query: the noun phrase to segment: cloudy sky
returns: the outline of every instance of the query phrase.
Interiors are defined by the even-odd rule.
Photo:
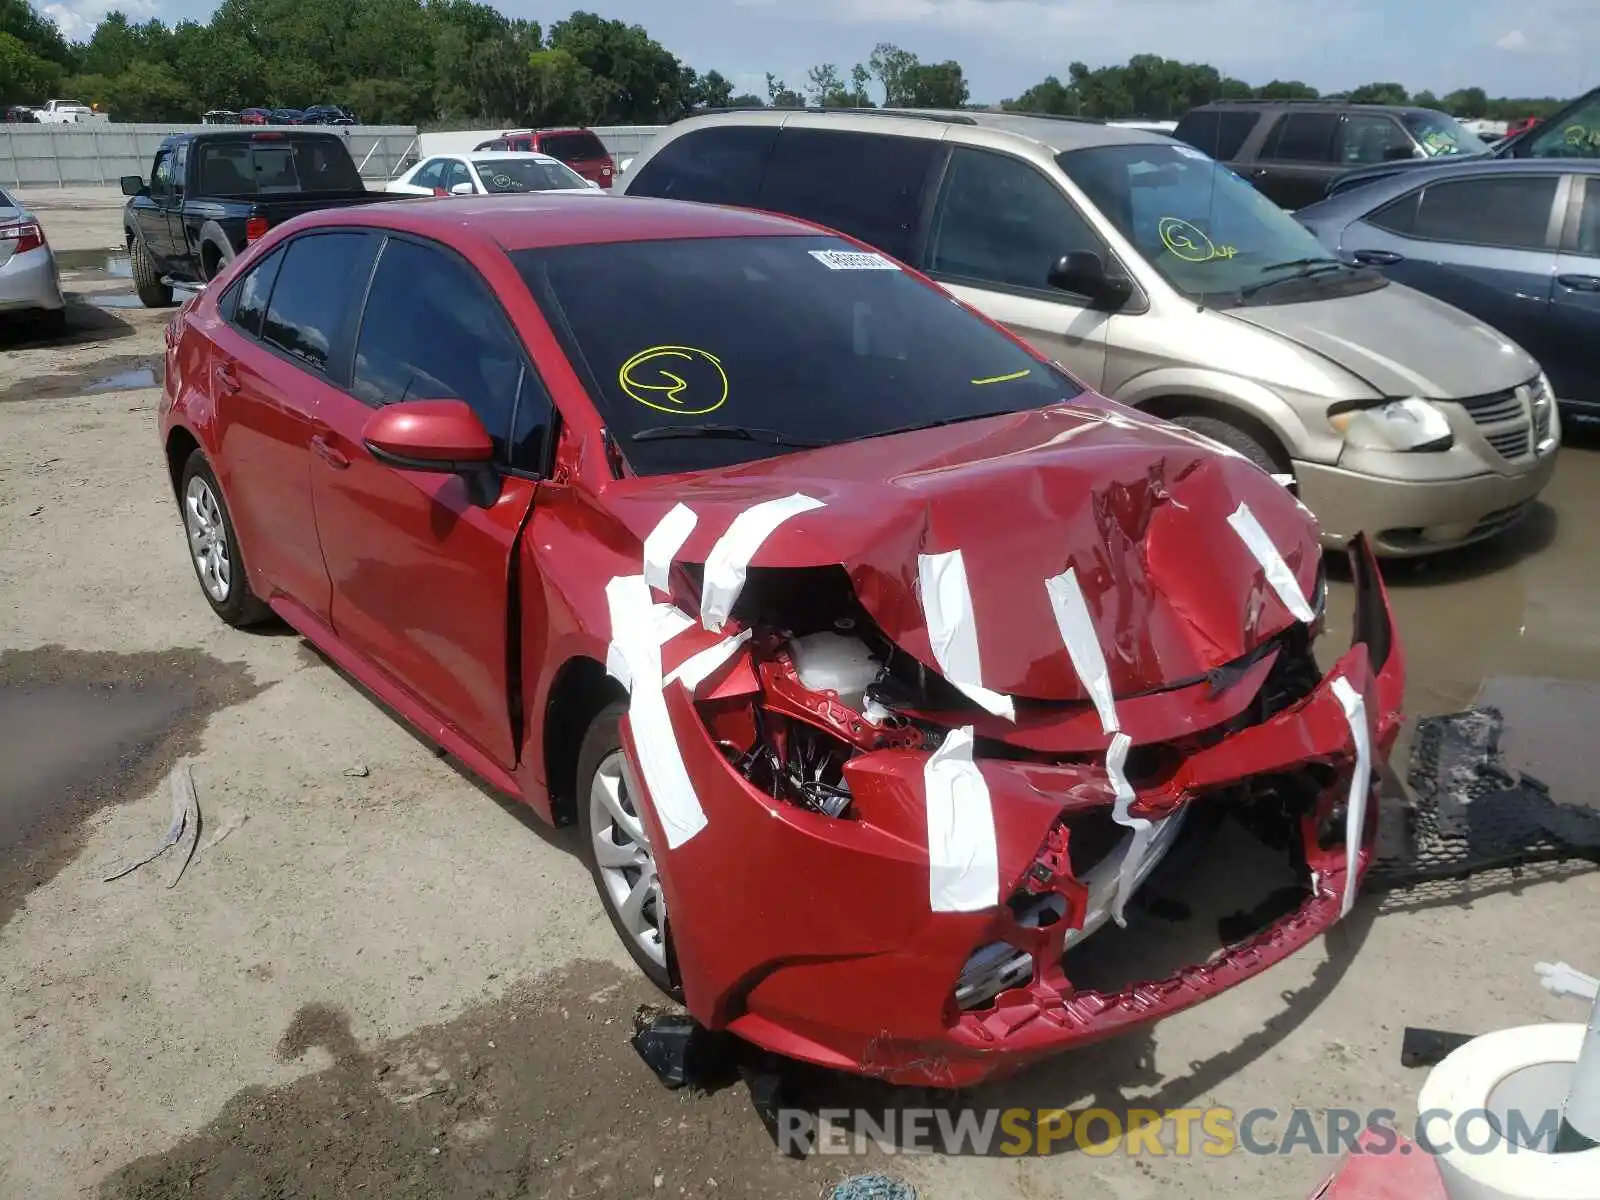
[[[643,26],[697,70],[718,69],[740,88],[761,92],[769,69],[798,89],[810,64],[832,61],[843,67],[866,58],[875,42],[890,41],[934,62],[954,57],[965,67],[975,101],[1012,97],[1051,72],[1062,76],[1073,59],[1103,66],[1142,52],[1208,63],[1251,82],[1297,77],[1326,91],[1381,79],[1441,92],[1477,83],[1494,95],[1573,95],[1600,82],[1600,3],[1595,0],[822,0],[604,0],[551,4],[538,0],[500,0],[503,11],[549,24],[579,6]],[[206,20],[214,4],[207,0],[58,0],[43,7],[71,37],[84,38],[104,12],[120,7],[132,16]]]

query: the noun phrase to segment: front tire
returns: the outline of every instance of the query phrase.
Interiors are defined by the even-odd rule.
[[[620,721],[627,708],[625,701],[608,705],[591,724],[580,749],[577,776],[577,805],[584,854],[610,922],[639,969],[658,987],[680,1001],[664,896],[649,836],[634,790],[620,735]]]
[[[189,555],[204,597],[214,613],[229,626],[242,629],[271,617],[271,610],[256,596],[250,586],[233,525],[218,482],[202,451],[197,449],[189,457],[180,478],[179,498]]]
[[[1171,419],[1175,423],[1219,443],[1237,452],[1269,475],[1287,471],[1287,465],[1279,462],[1273,452],[1249,432],[1223,419],[1193,414],[1181,414]]]
[[[172,304],[173,292],[171,287],[163,283],[153,258],[141,235],[134,234],[130,247],[131,271],[137,295],[144,306],[151,308],[167,307]]]

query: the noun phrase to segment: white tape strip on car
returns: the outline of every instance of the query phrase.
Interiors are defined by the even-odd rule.
[[[668,590],[671,563],[697,524],[697,513],[679,502],[666,514],[646,538],[643,547],[643,571],[646,582],[653,588],[664,592]]]
[[[1242,502],[1227,521],[1262,567],[1267,581],[1293,616],[1299,621],[1310,623],[1315,619],[1315,615],[1292,572],[1269,536],[1246,504]]]
[[[628,686],[630,697],[628,717],[640,769],[670,849],[677,849],[705,828],[707,821],[683,761],[666,706],[661,666],[662,642],[688,626],[660,615],[658,609],[672,607],[653,603],[649,586],[642,575],[613,577],[606,588],[612,631],[612,648],[608,653],[608,669]],[[614,664],[625,666],[626,678],[612,669]]]
[[[1353,906],[1357,892],[1357,866],[1364,828],[1371,776],[1370,740],[1364,697],[1342,676],[1332,681],[1332,688],[1344,711],[1357,751],[1357,761],[1352,775],[1347,803],[1346,838],[1346,881],[1341,906],[1341,917],[1348,916]]]
[[[930,873],[930,905],[933,912],[973,912],[996,906],[999,902],[999,869],[996,832],[990,794],[980,769],[973,761],[973,729],[967,727],[951,730],[937,750],[925,761],[924,770]]]
[[[822,501],[797,493],[789,496],[759,503],[740,513],[714,545],[705,562],[701,603],[701,619],[706,629],[719,633],[731,612],[745,583],[748,564],[768,537],[784,522],[802,513],[823,507]]]
[[[1114,792],[1113,820],[1134,831],[1130,847],[1122,861],[1111,911],[1112,919],[1120,926],[1126,926],[1125,905],[1153,864],[1145,860],[1155,844],[1159,826],[1131,813],[1131,805],[1136,797],[1124,771],[1132,740],[1121,729],[1102,647],[1074,568],[1069,568],[1062,574],[1044,581],[1056,623],[1076,673],[1091,695],[1105,733],[1112,735],[1104,766]]]
[[[666,676],[666,683],[680,682],[692,695],[705,680],[733,656],[753,635],[753,629],[747,629],[739,634],[727,637],[693,655]]]
[[[941,672],[948,681],[990,714],[1014,721],[1015,713],[1011,698],[983,687],[981,680],[981,663],[971,595],[961,550],[954,550],[938,554],[918,554],[918,593],[925,617],[932,652]]]
[[[672,604],[656,603],[651,605],[647,618],[655,644],[659,647],[686,630],[694,626],[694,619]],[[623,643],[617,638],[615,621],[613,619],[613,639],[608,648],[607,671],[627,688],[631,688],[631,669],[623,653]]]

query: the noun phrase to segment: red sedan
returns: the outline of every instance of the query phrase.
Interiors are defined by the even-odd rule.
[[[161,435],[198,579],[214,612],[231,625],[278,615],[463,764],[556,824],[578,822],[602,903],[634,960],[703,1022],[788,1056],[905,1082],[954,1087],[1181,1010],[1267,968],[1340,919],[1369,863],[1376,825],[1374,780],[1398,729],[1403,667],[1379,573],[1363,541],[1351,551],[1357,615],[1354,644],[1324,673],[1314,662],[1325,588],[1314,520],[1281,484],[1221,446],[1103,399],[913,271],[835,234],[780,216],[644,199],[613,205],[534,195],[391,204],[309,214],[278,227],[239,257],[170,327]],[[1074,953],[1085,940],[1140,937],[1124,906],[1175,848],[1231,813],[1263,838],[1299,883],[1294,901],[1206,961],[1116,991],[1074,986]]]

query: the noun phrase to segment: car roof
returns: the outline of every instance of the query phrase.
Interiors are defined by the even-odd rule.
[[[1027,139],[1056,152],[1108,145],[1165,143],[1172,140],[1162,133],[1133,127],[1109,125],[1099,119],[1016,112],[996,112],[952,109],[841,108],[835,109],[751,109],[719,110],[692,116],[675,125],[739,125],[762,124],[859,132],[884,132],[902,136],[949,137],[964,129],[980,129]]]
[[[474,150],[453,154],[436,156],[441,157],[470,158],[476,160],[501,161],[532,161],[544,163],[551,163],[564,166],[559,159],[541,152],[524,151]]]
[[[348,225],[388,228],[451,243],[474,235],[487,238],[506,251],[570,245],[700,238],[824,235],[828,232],[801,220],[772,213],[671,200],[636,197],[623,202],[600,204],[570,192],[527,192],[485,196],[402,199],[391,203],[312,212],[289,223],[297,230]]]

